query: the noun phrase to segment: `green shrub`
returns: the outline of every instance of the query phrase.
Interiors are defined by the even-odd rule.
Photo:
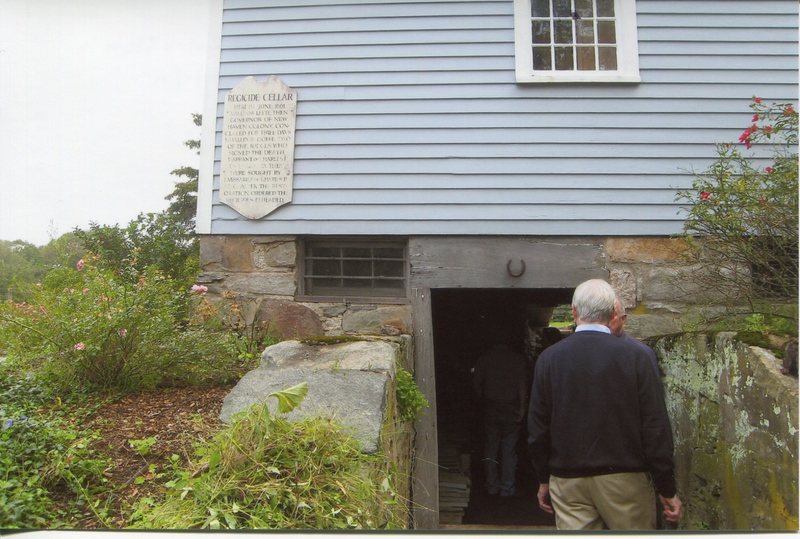
[[[774,304],[796,304],[798,297],[798,167],[797,145],[798,115],[792,104],[767,104],[755,96],[751,105],[753,115],[750,124],[738,139],[747,151],[734,144],[718,144],[717,149],[718,158],[708,169],[696,175],[691,189],[678,192],[677,199],[687,205],[685,228],[690,247],[687,264],[694,268],[692,283],[696,288],[713,293],[711,301],[717,303],[724,301],[731,305],[749,304],[751,312],[775,313]],[[702,241],[694,242],[694,237],[700,237]]]
[[[88,230],[75,229],[74,233],[87,251],[95,255],[99,266],[113,272],[119,277],[134,283],[147,268],[156,268],[181,290],[190,286],[199,271],[199,246],[195,235],[185,222],[180,222],[167,213],[161,213],[141,213],[125,227],[101,225],[91,223]]]
[[[163,503],[142,503],[134,517],[134,527],[157,529],[185,529],[189,528],[232,529],[361,529],[400,528],[405,521],[405,504],[392,489],[392,478],[387,465],[380,454],[367,455],[361,452],[356,441],[347,435],[332,420],[310,419],[295,423],[271,416],[266,404],[258,404],[239,416],[211,442],[197,450],[199,460],[194,468],[182,471],[167,485],[172,489]],[[287,411],[301,400],[308,388],[302,385],[272,395],[280,399],[282,411]]]
[[[35,287],[30,303],[7,302],[0,306],[0,337],[9,358],[17,367],[40,375],[48,384],[66,391],[84,388],[111,388],[134,390],[170,383],[206,383],[230,376],[233,367],[239,364],[237,337],[223,333],[210,332],[197,328],[185,329],[185,319],[189,306],[190,290],[177,291],[173,281],[163,276],[155,268],[148,268],[134,283],[111,271],[81,260],[75,268],[59,268],[48,273],[42,284]]]

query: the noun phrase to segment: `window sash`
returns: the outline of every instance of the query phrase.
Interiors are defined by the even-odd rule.
[[[402,298],[406,297],[407,267],[406,243],[374,241],[334,241],[330,240],[318,241],[309,240],[305,242],[303,253],[303,294],[313,296],[354,297],[352,296]]]
[[[640,82],[639,72],[635,0],[515,0],[515,29],[516,77],[518,82]],[[535,24],[543,33],[536,36],[533,29]],[[612,22],[614,35],[613,44],[609,38]],[[606,6],[613,3],[613,17]],[[544,66],[549,69],[536,69],[534,62],[540,67]]]

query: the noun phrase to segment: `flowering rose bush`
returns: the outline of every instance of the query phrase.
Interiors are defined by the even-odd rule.
[[[225,378],[231,362],[236,360],[236,336],[193,329],[187,334],[186,315],[189,305],[189,291],[178,292],[174,282],[150,267],[133,283],[90,259],[79,261],[75,268],[53,269],[32,293],[32,301],[25,303],[7,302],[0,307],[0,337],[9,359],[23,369],[36,372],[53,384],[70,389],[85,387],[110,387],[136,389],[180,381],[181,383],[206,382],[218,369]]]
[[[691,189],[678,192],[678,200],[688,205],[685,229],[690,238],[699,237],[701,241],[691,243],[690,262],[700,269],[695,276],[705,290],[714,290],[718,298],[728,299],[733,304],[749,303],[754,310],[776,302],[796,303],[798,280],[798,169],[797,142],[798,115],[793,105],[768,103],[755,96],[750,106],[753,112],[750,125],[739,136],[739,144],[718,144],[717,149],[718,158],[708,169],[695,176]]]

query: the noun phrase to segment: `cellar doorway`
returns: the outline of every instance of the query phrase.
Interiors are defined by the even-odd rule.
[[[434,351],[439,483],[439,522],[443,525],[468,525],[510,527],[554,526],[554,518],[540,510],[536,501],[537,482],[528,455],[525,440],[527,432],[523,422],[517,449],[516,494],[512,497],[491,496],[485,489],[482,458],[483,428],[480,404],[473,390],[473,368],[479,356],[493,345],[493,331],[498,327],[510,329],[530,366],[541,347],[541,328],[548,326],[554,311],[563,313],[572,296],[573,289],[432,289],[431,294],[431,309]]]

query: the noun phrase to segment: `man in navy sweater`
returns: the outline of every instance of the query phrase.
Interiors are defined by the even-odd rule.
[[[529,444],[539,483],[538,502],[543,511],[555,513],[557,529],[594,529],[637,530],[656,529],[656,513],[653,501],[653,486],[663,506],[666,521],[678,522],[683,508],[675,486],[672,434],[656,370],[644,349],[612,335],[608,327],[614,316],[615,294],[609,283],[596,279],[579,284],[573,296],[572,311],[577,327],[574,334],[545,350],[536,363],[528,417]]]
[[[618,298],[615,301],[614,314],[608,326],[612,334],[619,338],[621,338],[630,343],[643,349],[650,359],[656,371],[658,377],[660,378],[661,374],[656,353],[651,347],[624,332],[624,326],[627,319],[627,314],[624,306]]]

